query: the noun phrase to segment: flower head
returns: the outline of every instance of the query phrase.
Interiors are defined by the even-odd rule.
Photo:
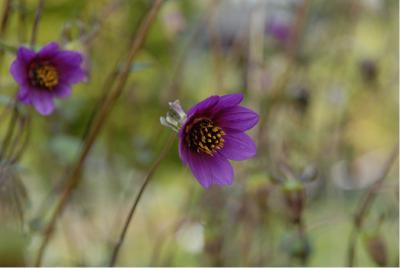
[[[290,41],[291,35],[291,29],[290,24],[282,20],[274,19],[269,21],[266,28],[266,32],[273,37],[273,38],[282,43],[285,44]]]
[[[52,42],[45,46],[38,52],[32,50],[24,47],[20,47],[17,52],[17,57],[12,64],[10,70],[15,80],[19,85],[19,91],[17,95],[18,100],[23,103],[29,105],[33,105],[38,112],[43,115],[47,115],[53,112],[54,108],[53,99],[66,97],[71,94],[71,86],[85,79],[85,73],[81,67],[83,59],[82,55],[78,52],[65,50],[61,50],[57,43]]]
[[[250,137],[244,133],[256,125],[258,121],[258,115],[250,109],[238,105],[243,99],[243,94],[229,94],[222,96],[212,96],[195,105],[188,111],[186,120],[179,131],[179,154],[183,162],[189,166],[193,174],[202,186],[207,188],[213,184],[224,185],[228,185],[232,183],[234,174],[229,160],[244,160],[253,157],[256,153],[256,146]]]

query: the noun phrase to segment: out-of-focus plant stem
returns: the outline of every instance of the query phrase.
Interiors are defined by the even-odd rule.
[[[308,12],[310,4],[308,0],[304,0],[302,4],[298,8],[296,13],[296,17],[292,27],[292,35],[289,44],[286,48],[286,59],[287,61],[285,70],[272,88],[270,96],[266,95],[266,96],[260,99],[260,119],[257,136],[259,146],[261,151],[268,151],[268,141],[265,141],[263,138],[268,136],[266,132],[268,118],[273,105],[282,98],[283,92],[289,81],[291,74],[295,68],[295,57],[299,48],[301,44],[301,40],[304,33],[305,25],[308,18]]]
[[[5,32],[6,28],[8,24],[9,19],[11,11],[11,0],[6,0],[4,3],[4,5],[1,18],[0,27],[0,38],[3,38],[3,36]]]
[[[188,220],[188,216],[194,205],[193,203],[194,199],[193,197],[195,193],[195,190],[192,186],[187,193],[187,195],[179,214],[183,216],[177,219],[171,226],[164,231],[159,234],[155,240],[155,242],[149,262],[148,266],[168,266],[164,263],[159,263],[160,258],[161,258],[164,246],[167,242],[168,238],[176,234],[181,226]]]
[[[116,80],[110,87],[110,94],[105,98],[90,124],[87,135],[80,153],[79,158],[72,170],[68,178],[64,189],[49,222],[44,231],[44,237],[39,249],[35,262],[35,266],[40,266],[44,252],[53,233],[58,216],[62,213],[72,193],[78,184],[81,178],[80,174],[84,165],[86,159],[98,135],[103,127],[105,122],[111,111],[113,106],[125,87],[128,78],[131,71],[131,66],[134,59],[144,42],[146,36],[162,4],[163,0],[155,0],[147,14],[141,22],[137,33],[131,44],[129,53],[120,73],[119,71]]]
[[[153,164],[150,169],[146,176],[137,196],[135,199],[126,219],[122,230],[119,236],[118,240],[113,248],[109,264],[110,268],[111,267],[115,266],[118,256],[121,247],[124,241],[128,228],[136,210],[138,204],[147,186],[161,162],[165,157],[170,150],[176,137],[175,133],[171,134],[159,156]]]
[[[120,7],[121,0],[116,0],[118,1],[114,1],[105,7],[98,17],[94,26],[92,27],[97,30],[93,30],[89,33],[81,37],[81,42],[85,45],[87,50],[89,49],[93,42],[99,34],[100,30],[104,25],[106,19],[115,11]],[[119,73],[119,68],[116,66],[114,66],[112,71],[105,80],[105,81],[102,87],[102,92],[101,96],[94,107],[89,118],[86,128],[82,136],[82,140],[86,139],[89,129],[96,114],[99,109],[104,101],[110,94],[110,89],[113,83],[117,77]],[[43,199],[41,204],[36,215],[43,215],[47,212],[51,203],[51,199],[55,196],[51,194],[61,189],[64,183],[62,179],[55,184],[47,197]],[[36,217],[41,219],[41,216]]]
[[[95,22],[91,27],[91,31],[85,34],[80,37],[80,41],[87,47],[90,47],[95,39],[101,31],[103,27],[106,20],[116,11],[122,6],[123,1],[121,0],[115,0],[106,5],[105,7],[100,13]]]
[[[29,113],[26,117],[22,117],[18,109],[17,95],[15,95],[14,100],[10,105],[12,110],[11,118],[4,138],[0,150],[0,159],[7,157],[10,161],[14,163],[18,160],[25,148],[27,144],[29,136],[29,130],[30,129],[26,128],[26,134],[21,147],[16,151],[15,148],[19,142],[25,127],[30,126],[29,121],[30,123]],[[44,4],[44,0],[39,0],[32,29],[31,37],[31,41],[30,45],[32,49],[34,48],[36,39],[37,31],[41,16]],[[0,29],[0,38],[5,30],[6,24],[4,16],[2,22]],[[14,138],[15,129],[19,121],[20,130]],[[9,157],[6,156],[6,152],[10,150]],[[0,65],[2,56],[0,53]],[[14,151],[17,153],[13,156]]]
[[[12,109],[11,113],[11,117],[7,129],[6,133],[1,143],[0,152],[0,159],[6,163],[14,164],[20,157],[25,149],[28,142],[29,136],[30,117],[27,115],[21,115],[16,105],[12,103],[10,109]]]
[[[5,0],[1,17],[0,26],[0,40],[4,40],[4,36],[7,28],[11,12],[11,0]],[[0,71],[1,73],[3,63],[4,51],[4,49],[0,47]]]
[[[350,237],[348,245],[347,256],[347,266],[353,267],[355,262],[355,256],[356,244],[358,236],[362,228],[365,218],[366,218],[374,200],[381,187],[391,168],[398,156],[399,150],[399,144],[396,144],[393,150],[386,161],[383,166],[380,174],[374,184],[370,187],[368,191],[365,195],[360,202],[353,219],[353,226],[349,237]]]
[[[38,28],[40,20],[44,6],[44,0],[38,0],[38,5],[36,11],[33,25],[30,42],[30,46],[33,50],[35,48],[38,30]]]
[[[18,111],[16,105],[14,104],[12,108],[11,116],[4,139],[3,140],[0,149],[0,159],[3,159],[8,148],[10,143],[11,138],[12,139],[15,128],[16,123],[18,119]]]

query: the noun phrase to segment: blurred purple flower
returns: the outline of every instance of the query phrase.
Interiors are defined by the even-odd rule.
[[[83,59],[82,55],[78,52],[65,50],[61,50],[57,43],[52,42],[43,47],[38,53],[32,50],[24,47],[20,47],[17,52],[17,57],[11,65],[10,71],[14,78],[20,87],[17,96],[18,100],[23,103],[29,105],[33,105],[38,112],[43,115],[48,115],[53,112],[54,108],[53,98],[63,98],[71,95],[71,86],[85,79],[86,75],[81,66]]]
[[[238,106],[243,99],[243,94],[230,94],[222,96],[212,96],[193,106],[187,113],[187,119],[183,124],[179,131],[179,151],[180,157],[185,164],[188,164],[192,172],[201,185],[206,188],[210,187],[212,184],[225,185],[231,184],[234,176],[232,167],[229,160],[244,160],[253,157],[256,153],[256,146],[250,137],[244,133],[256,125],[258,121],[258,115],[250,109]]]
[[[267,33],[277,40],[282,43],[286,43],[290,40],[291,36],[291,29],[290,24],[284,21],[276,19],[271,19],[267,24],[266,31]]]

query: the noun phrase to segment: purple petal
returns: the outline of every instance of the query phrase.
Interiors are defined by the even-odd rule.
[[[65,84],[59,84],[52,92],[53,96],[55,97],[62,98],[67,97],[71,95],[71,87],[69,85]]]
[[[12,75],[15,81],[20,84],[25,84],[27,81],[27,67],[25,62],[19,59],[15,59],[10,68],[10,72]]]
[[[51,42],[42,48],[38,53],[38,57],[44,59],[50,59],[57,55],[57,52],[58,54],[60,50],[58,44],[54,42]]]
[[[81,65],[83,61],[83,56],[79,52],[69,51],[63,51],[58,53],[58,55],[53,58],[54,63],[61,77],[63,83],[67,83],[72,84],[77,83],[85,79],[87,74],[82,70]]]
[[[198,112],[205,113],[209,112],[213,106],[217,104],[220,98],[219,96],[211,96],[206,99],[193,106],[193,107],[189,109],[187,113],[189,117],[190,116]]]
[[[238,105],[242,102],[243,98],[243,94],[241,93],[234,93],[232,94],[228,94],[221,96],[218,103],[213,110],[213,112],[217,112],[229,107],[233,107]]]
[[[188,163],[191,170],[193,174],[198,181],[204,188],[209,188],[212,183],[212,176],[210,171],[211,170],[207,168],[207,164],[204,161],[200,154],[190,154],[192,155],[188,155]]]
[[[31,104],[29,90],[29,88],[25,86],[21,86],[18,92],[17,96],[18,100],[25,104]]]
[[[32,90],[30,94],[31,101],[33,105],[38,112],[43,115],[48,115],[52,113],[55,107],[51,96],[48,92],[36,90]]]
[[[193,174],[199,182],[204,188],[209,188],[213,184],[226,185],[230,185],[233,181],[233,169],[228,160],[217,154],[213,156],[209,156],[204,154],[197,154],[191,153],[188,158],[188,163],[191,170]]]
[[[234,175],[234,173],[233,169],[231,165],[227,159],[221,155],[214,155],[214,157],[208,158],[209,168],[211,169],[213,176],[213,182],[219,185],[228,185],[232,184]]]
[[[27,67],[31,61],[35,56],[35,52],[27,48],[22,47],[18,49],[17,53],[17,57],[12,64],[10,68],[10,72],[15,80],[16,81],[20,84],[25,84],[27,81]]]
[[[259,120],[259,116],[253,111],[247,108],[239,106],[234,106],[236,107],[231,107],[223,110],[219,113],[215,119],[218,125],[223,128],[225,132],[231,132],[244,131],[248,130],[252,128],[257,124]]]
[[[187,164],[188,160],[187,161],[189,153],[187,150],[187,149],[184,144],[184,137],[183,130],[184,128],[182,127],[179,131],[179,150],[179,155],[181,159],[184,164]]]
[[[275,20],[270,21],[268,25],[267,26],[267,32],[276,39],[281,42],[284,43],[288,41],[289,41],[291,33],[291,28],[289,24],[275,19]]]
[[[32,50],[28,48],[22,47],[20,47],[17,52],[17,59],[24,61],[27,65],[36,55],[36,53]]]
[[[228,134],[224,136],[224,147],[219,151],[222,155],[228,159],[234,160],[238,161],[248,159],[256,155],[256,146],[252,140],[247,134],[243,133],[235,133],[233,134]]]

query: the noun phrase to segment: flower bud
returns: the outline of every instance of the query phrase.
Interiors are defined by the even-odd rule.
[[[160,120],[161,124],[172,129],[177,132],[178,132],[181,126],[182,126],[186,119],[186,114],[182,108],[178,99],[173,102],[169,102],[169,106],[170,108],[165,117],[160,117]]]
[[[382,266],[386,266],[387,264],[387,252],[386,245],[382,237],[382,236],[377,233],[374,233],[376,234],[366,236],[364,240],[365,246],[367,251],[369,255],[377,265]]]
[[[304,198],[305,200],[304,188],[302,184],[298,181],[296,180],[287,180],[283,185],[283,191],[287,208],[288,208],[289,215],[291,222],[295,223],[299,223],[301,221],[301,217],[304,207]]]
[[[363,78],[366,82],[374,82],[376,79],[378,74],[378,70],[377,65],[375,61],[370,59],[364,59],[360,64],[360,71]]]

